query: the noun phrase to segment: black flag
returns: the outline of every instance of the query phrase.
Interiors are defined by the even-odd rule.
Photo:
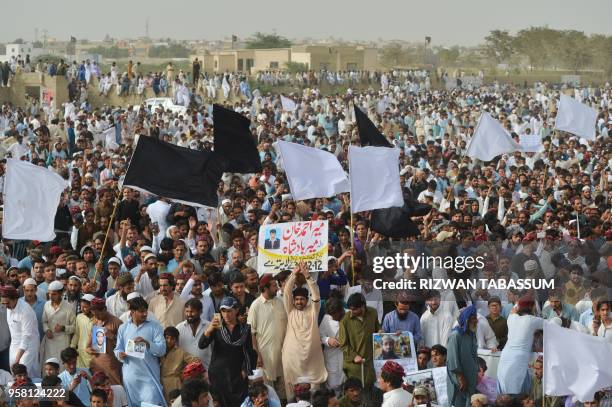
[[[221,164],[214,153],[184,148],[146,136],[140,136],[126,173],[123,185],[148,192],[175,201],[196,206],[207,206],[214,207],[218,206],[217,188],[222,176],[223,169]]]
[[[403,207],[395,207],[373,210],[371,216],[370,225],[371,229],[387,237],[396,238],[402,238],[414,236],[418,236],[420,232],[416,224],[412,221],[411,217],[416,216],[425,216],[432,210],[430,205],[414,202],[411,197],[404,196],[405,202]]]
[[[389,142],[378,130],[366,114],[361,111],[357,106],[354,106],[355,115],[359,132],[360,142],[362,146],[394,147]]]
[[[214,150],[225,162],[225,171],[237,173],[254,173],[262,171],[262,167],[256,141],[252,135],[250,129],[250,123],[249,119],[239,113],[225,108],[217,104],[213,104],[213,110],[214,132]]]

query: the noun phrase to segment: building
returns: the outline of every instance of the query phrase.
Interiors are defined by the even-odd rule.
[[[302,46],[297,46],[292,48],[292,62],[296,62],[306,64],[309,69],[318,70],[342,71],[361,70],[374,70],[378,69],[378,50],[375,48],[367,48],[360,46],[337,46],[315,45],[306,45]]]
[[[193,55],[192,59],[197,57],[203,61],[203,69],[208,72],[238,72],[253,73],[268,70],[285,70],[288,63],[295,62],[305,64],[308,69],[318,70],[325,69],[333,71],[356,70],[373,70],[378,69],[378,50],[374,48],[368,48],[357,46],[336,46],[306,45],[289,48],[265,49],[245,49],[208,51],[203,55]]]
[[[21,56],[21,58],[25,58],[28,54],[32,60],[33,59],[40,55],[42,55],[44,52],[42,48],[35,48],[32,43],[25,43],[19,44],[15,43],[11,43],[6,45],[5,55],[0,55],[0,62],[8,61],[12,59],[10,58]]]

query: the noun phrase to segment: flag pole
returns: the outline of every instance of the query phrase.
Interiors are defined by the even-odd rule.
[[[99,261],[102,261],[108,241],[108,237],[116,215],[116,211],[120,200],[121,192],[120,188],[116,195],[113,209],[105,235]],[[97,267],[93,279],[95,281],[97,277],[98,273]]]
[[[352,210],[351,201],[351,197],[349,193],[349,200],[348,198],[349,203],[350,219],[350,225],[351,247],[351,251],[352,249],[351,257],[352,279],[352,285],[355,286],[355,264],[354,260],[355,254],[355,245],[354,222],[354,216]]]

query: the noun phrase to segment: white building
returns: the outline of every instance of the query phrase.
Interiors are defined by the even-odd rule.
[[[28,43],[17,44],[15,43],[6,45],[6,50],[5,55],[0,55],[0,61],[7,61],[14,57],[21,56],[21,58],[25,58],[26,55],[30,55],[31,60],[44,53],[43,48],[34,48],[33,44],[28,42]]]

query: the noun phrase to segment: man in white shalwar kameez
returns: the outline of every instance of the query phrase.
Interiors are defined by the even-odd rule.
[[[10,366],[19,363],[26,366],[30,378],[36,378],[40,377],[39,357],[39,343],[40,339],[38,329],[38,323],[35,312],[31,306],[24,301],[18,301],[19,296],[15,288],[11,286],[5,286],[0,289],[0,295],[2,304],[7,308],[7,320],[9,329],[11,336],[11,342],[9,350],[9,362]]]
[[[64,287],[62,283],[58,281],[53,281],[48,288],[48,293],[50,300],[46,302],[43,311],[43,330],[45,334],[41,344],[42,348],[42,353],[41,360],[47,360],[51,358],[61,359],[61,352],[66,348],[70,346],[71,335],[74,333],[76,316],[74,306],[63,300],[62,295]]]
[[[434,345],[439,344],[446,347],[451,330],[456,320],[451,314],[444,310],[440,303],[440,294],[436,292],[432,292],[426,300],[427,309],[423,314],[420,321],[421,325],[421,331],[424,343],[425,346],[430,348]]]
[[[343,351],[338,340],[339,332],[339,322],[345,314],[342,301],[335,298],[331,298],[326,301],[325,307],[326,313],[319,327],[321,339],[324,349],[324,355],[325,365],[328,372],[327,385],[329,388],[335,391],[336,395],[340,395],[342,390],[342,385],[346,377],[343,370]]]

